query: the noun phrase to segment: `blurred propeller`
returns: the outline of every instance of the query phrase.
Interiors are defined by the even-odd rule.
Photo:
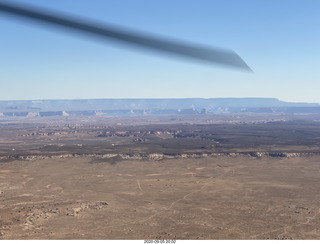
[[[215,64],[252,71],[248,65],[232,50],[228,50],[209,48],[203,46],[190,44],[156,37],[150,35],[142,34],[135,32],[100,24],[98,24],[59,14],[47,11],[43,9],[36,9],[30,6],[29,7],[15,4],[1,3],[0,1],[0,11],[18,17],[22,17],[26,19],[33,20],[38,22],[51,24],[60,27],[68,28],[74,30],[90,35],[106,39],[113,40],[143,48],[169,54],[173,54],[199,61],[204,61]]]

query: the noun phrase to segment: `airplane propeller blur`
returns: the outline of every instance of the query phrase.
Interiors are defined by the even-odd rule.
[[[215,48],[210,48],[206,47],[158,37],[126,30],[108,25],[94,23],[90,21],[69,16],[64,15],[50,11],[29,6],[16,4],[11,4],[0,2],[0,12],[13,16],[31,20],[40,23],[44,23],[59,27],[77,31],[92,36],[104,39],[120,42],[124,44],[159,52],[183,57],[197,61],[202,61],[217,65],[223,65],[230,68],[236,68],[248,71],[252,71],[248,65],[242,60],[240,56],[233,51]]]

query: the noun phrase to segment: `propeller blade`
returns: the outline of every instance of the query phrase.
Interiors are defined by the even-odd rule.
[[[0,3],[0,11],[17,17],[21,17],[43,23],[46,23],[61,27],[72,29],[87,34],[105,39],[119,41],[126,44],[130,44],[135,46],[164,53],[177,55],[199,61],[203,61],[215,64],[228,66],[230,67],[243,69],[248,71],[252,71],[248,65],[242,60],[240,56],[233,51],[214,48],[208,48],[203,46],[190,44],[152,36],[109,26],[82,20],[72,17],[50,12],[42,9],[37,9],[15,4]]]

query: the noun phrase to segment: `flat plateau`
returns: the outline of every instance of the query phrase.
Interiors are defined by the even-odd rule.
[[[319,204],[320,194],[320,156],[315,155],[290,158],[271,158],[267,157],[257,158],[242,155],[234,157],[221,156],[192,159],[184,158],[158,161],[120,160],[113,164],[107,161],[100,160],[96,162],[89,157],[42,159],[30,161],[20,160],[0,164],[0,214],[1,218],[0,227],[1,239],[320,239],[320,208]]]

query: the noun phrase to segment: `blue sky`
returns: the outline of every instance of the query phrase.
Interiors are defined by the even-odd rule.
[[[81,16],[98,21],[175,39],[217,47],[231,49],[237,52],[255,72],[251,73],[216,66],[204,65],[162,55],[152,55],[109,42],[94,41],[93,39],[46,27],[42,28],[9,18],[0,13],[0,100],[99,98],[196,98],[233,97],[272,97],[287,101],[320,102],[320,1],[303,0],[299,1],[289,0],[219,0],[70,0],[25,0],[17,1]]]

